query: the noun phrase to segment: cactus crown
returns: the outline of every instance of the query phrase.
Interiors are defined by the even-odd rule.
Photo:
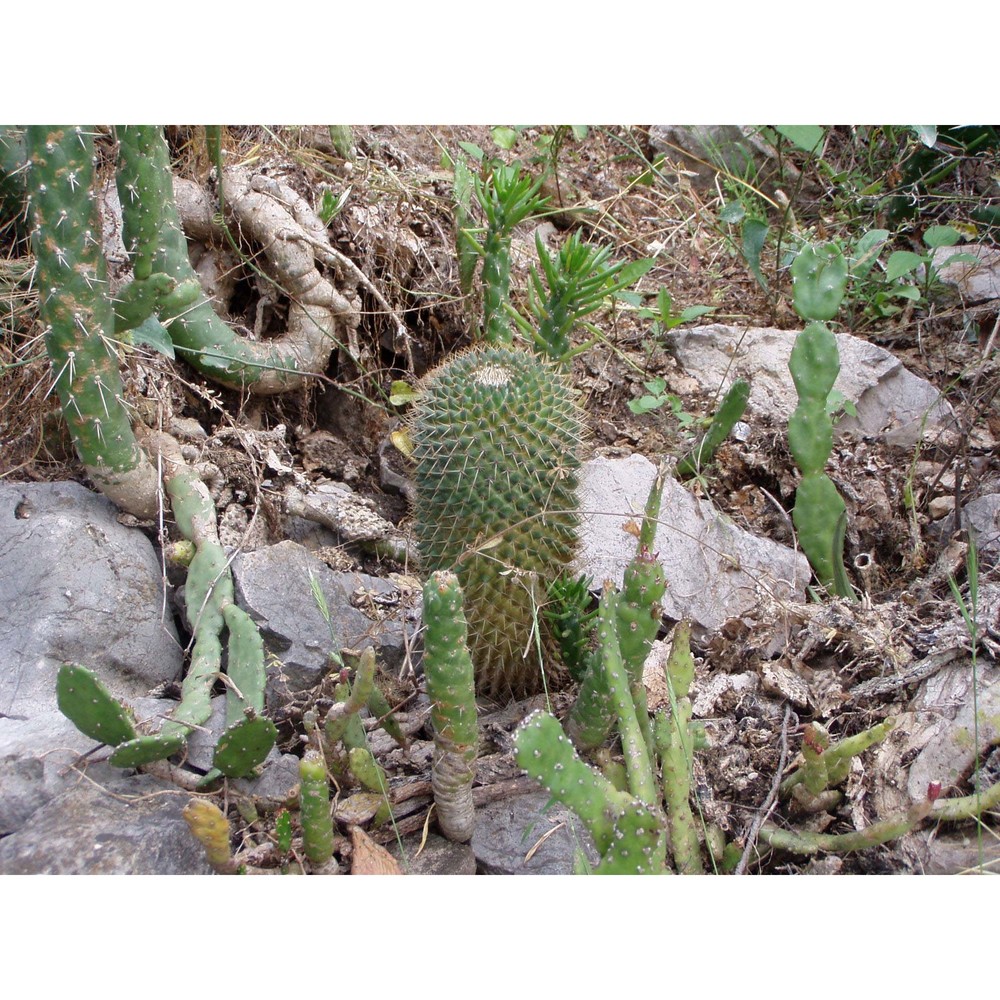
[[[487,693],[520,695],[539,690],[543,682],[531,639],[550,582],[562,571],[575,553],[578,521],[576,491],[582,421],[575,393],[562,370],[524,350],[501,346],[479,346],[454,357],[425,377],[410,423],[415,465],[415,531],[424,570],[454,570],[462,584],[470,626],[469,642],[479,689]]]

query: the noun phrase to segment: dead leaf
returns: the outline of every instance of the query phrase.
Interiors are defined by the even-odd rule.
[[[353,852],[351,875],[403,875],[402,871],[396,861],[384,848],[377,844],[359,827],[353,826],[350,830]]]

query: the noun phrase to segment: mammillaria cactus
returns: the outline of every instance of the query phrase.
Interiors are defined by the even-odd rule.
[[[581,419],[575,391],[560,368],[517,348],[482,346],[457,355],[424,377],[410,423],[415,468],[415,531],[424,570],[452,570],[461,582],[469,624],[469,645],[481,694],[523,696],[543,688],[543,673],[536,654],[535,630],[548,628],[540,609],[546,604],[548,587],[572,559],[577,545],[577,477]]]

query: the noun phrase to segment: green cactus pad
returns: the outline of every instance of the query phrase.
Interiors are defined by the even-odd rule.
[[[514,734],[516,763],[550,793],[555,800],[573,809],[588,829],[599,852],[603,855],[610,847],[614,838],[615,822],[630,805],[639,805],[627,793],[619,791],[605,777],[581,760],[555,717],[540,710],[528,716]]]
[[[793,513],[793,520],[801,547],[821,583],[828,587],[833,587],[835,576],[834,561],[842,561],[842,552],[834,552],[834,541],[837,536],[837,527],[840,517],[845,511],[845,503],[831,480],[825,473],[814,472],[804,476],[798,488]]]
[[[577,477],[582,416],[570,381],[554,366],[525,351],[501,347],[480,347],[456,356],[425,377],[410,423],[415,465],[415,531],[424,570],[453,570],[461,580],[469,626],[469,643],[479,690],[486,694],[522,696],[542,689],[542,668],[534,655],[533,629],[546,602],[548,585],[571,561],[577,545]]]
[[[806,247],[800,251],[792,265],[794,307],[800,316],[810,320],[827,321],[835,316],[845,295],[849,271],[849,263],[843,252],[832,243],[820,248]]]
[[[136,735],[132,722],[123,704],[111,696],[92,672],[81,666],[66,663],[60,668],[57,678],[57,703],[60,710],[85,735],[104,744],[115,746],[134,739]]]
[[[113,766],[127,768],[136,768],[148,763],[166,759],[181,750],[186,745],[186,735],[178,734],[165,735],[161,734],[141,736],[120,745],[108,760]]]
[[[617,818],[612,842],[595,871],[599,875],[644,875],[661,874],[665,872],[666,848],[665,826],[662,816],[649,807],[637,803]]]
[[[256,623],[246,612],[233,603],[223,607],[223,617],[229,630],[227,674],[240,693],[227,687],[226,721],[228,726],[238,723],[243,717],[245,711],[248,707],[258,714],[264,710],[265,671],[263,641]]]
[[[274,746],[277,738],[276,726],[268,719],[258,716],[246,718],[227,728],[220,738],[215,750],[213,760],[214,767],[224,775],[232,778],[252,776],[256,767],[264,761]]]

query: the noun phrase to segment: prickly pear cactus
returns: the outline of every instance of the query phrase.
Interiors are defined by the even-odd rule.
[[[410,426],[415,464],[415,531],[424,570],[453,570],[461,582],[469,625],[469,645],[480,693],[519,697],[542,689],[543,677],[532,629],[547,627],[540,609],[546,604],[548,584],[561,573],[572,558],[577,544],[577,477],[582,418],[573,389],[561,370],[526,351],[504,347],[478,347],[453,358],[423,378]]]

